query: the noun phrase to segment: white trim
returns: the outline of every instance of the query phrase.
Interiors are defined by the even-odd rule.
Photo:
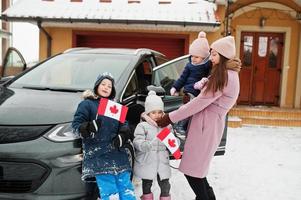
[[[76,22],[72,23],[54,22],[43,22],[42,26],[45,27],[52,27],[73,28],[95,29],[100,30],[107,29],[111,29],[125,31],[151,31],[155,32],[166,31],[190,32],[198,32],[202,31],[209,32],[215,32],[219,30],[220,29],[220,25],[212,26],[214,25],[198,25],[200,26],[192,25],[167,25],[143,24],[143,22],[140,23],[142,24],[135,24],[103,23],[86,23]]]
[[[285,102],[287,91],[287,87],[288,71],[290,67],[289,64],[289,54],[290,56],[289,50],[291,39],[291,28],[289,27],[277,27],[267,26],[260,28],[262,27],[256,26],[251,26],[237,25],[236,30],[236,41],[237,47],[240,47],[241,37],[241,32],[245,31],[254,32],[271,32],[284,33],[284,41],[283,60],[282,71],[281,75],[280,88],[280,107],[284,107],[286,106]],[[236,48],[237,54],[239,58],[240,56],[240,48]]]
[[[298,59],[297,70],[297,74],[296,79],[297,77],[296,83],[295,98],[295,102],[294,107],[296,108],[300,108],[301,100],[301,38],[300,40],[301,36],[301,32],[298,34],[300,35],[299,38],[299,48],[298,52],[299,50],[298,56],[299,54]],[[301,24],[299,24],[299,27],[301,27]]]
[[[122,145],[122,140],[121,135],[118,134],[119,143],[119,147],[122,147],[123,143]]]
[[[92,121],[95,128],[96,132],[98,132],[98,126],[95,120]]]

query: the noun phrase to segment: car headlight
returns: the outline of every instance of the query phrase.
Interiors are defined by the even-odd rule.
[[[71,123],[67,123],[63,124],[59,124],[57,125],[53,128],[46,134],[45,135],[46,138],[52,141],[57,142],[61,142],[72,141],[79,138],[79,136],[74,133],[73,134],[73,130],[71,126]]]

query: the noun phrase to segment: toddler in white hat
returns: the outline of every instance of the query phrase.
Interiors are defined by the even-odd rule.
[[[142,180],[142,191],[143,193],[141,197],[142,200],[151,200],[155,199],[164,200],[170,200],[170,185],[169,180],[171,176],[171,170],[169,164],[169,153],[166,147],[160,140],[156,138],[157,134],[162,131],[162,128],[158,127],[156,121],[162,118],[163,115],[164,105],[161,97],[157,96],[154,91],[150,91],[146,97],[145,106],[145,113],[143,114],[143,118],[145,121],[140,122],[137,126],[134,133],[135,138],[133,142],[136,152],[136,156],[134,166],[134,175]],[[161,190],[160,197],[154,197],[154,196],[151,190],[152,185],[154,179],[156,179]]]

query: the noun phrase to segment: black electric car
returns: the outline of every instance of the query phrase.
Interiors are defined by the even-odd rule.
[[[108,71],[113,75],[116,81],[117,101],[129,107],[127,118],[133,133],[136,125],[140,120],[140,115],[144,110],[144,102],[147,95],[147,85],[161,86],[161,95],[165,105],[165,111],[169,112],[179,107],[182,103],[182,97],[170,96],[169,92],[173,83],[180,75],[185,65],[188,61],[188,56],[184,56],[171,61],[167,60],[163,54],[149,49],[107,49],[74,48],[52,57],[30,68],[25,67],[24,59],[18,59],[17,64],[7,64],[17,59],[6,58],[1,74],[0,87],[0,199],[31,199],[47,200],[80,199],[91,199],[88,193],[90,186],[81,181],[81,141],[72,134],[71,125],[76,107],[81,100],[81,95],[84,90],[92,88],[97,76],[103,72]],[[226,138],[226,128],[219,150],[215,153],[219,155],[224,154]],[[129,146],[129,160],[133,161],[132,150]],[[22,71],[19,75],[11,76],[14,71]],[[185,135],[179,135],[182,141],[185,142]],[[96,199],[98,194],[94,194],[92,198]]]

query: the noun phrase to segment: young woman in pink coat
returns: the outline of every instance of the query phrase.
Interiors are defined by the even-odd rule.
[[[213,65],[211,73],[207,80],[205,77],[194,85],[202,90],[198,96],[188,103],[182,106],[177,110],[163,116],[163,118],[156,123],[160,126],[164,127],[171,123],[177,122],[186,118],[192,116],[188,131],[182,159],[179,167],[179,171],[183,172],[196,196],[196,200],[209,200],[208,193],[208,183],[206,178],[210,163],[216,151],[221,140],[225,123],[225,117],[228,112],[236,102],[239,92],[239,77],[238,73],[240,70],[241,64],[239,59],[235,59],[235,54],[236,50],[233,36],[227,36],[212,43],[210,59]]]

